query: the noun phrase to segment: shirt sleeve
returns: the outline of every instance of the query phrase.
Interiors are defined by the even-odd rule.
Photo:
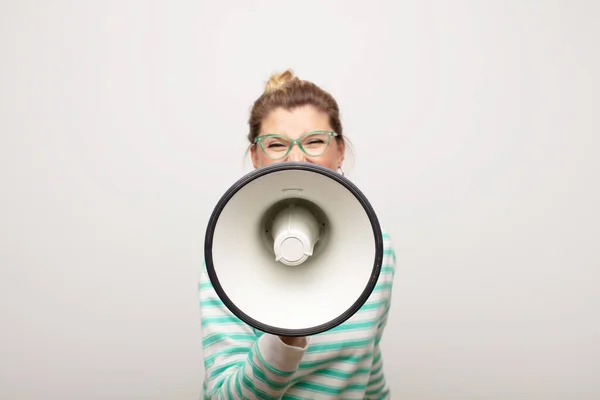
[[[282,342],[278,336],[267,334],[257,337],[253,329],[234,315],[225,306],[215,292],[204,266],[201,272],[199,289],[205,374],[204,385],[204,398],[213,400],[220,399],[280,399],[292,383],[292,377],[305,353],[308,345],[306,339],[302,347],[290,346]]]
[[[384,296],[385,300],[377,330],[375,341],[374,357],[369,380],[366,392],[367,399],[376,399],[380,400],[390,398],[390,391],[385,378],[380,343],[386,326],[391,305],[391,297],[396,266],[396,255],[389,234],[383,234],[384,246],[384,255],[382,268],[378,286],[385,292]]]

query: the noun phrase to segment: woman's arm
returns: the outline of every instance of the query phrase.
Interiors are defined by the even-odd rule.
[[[234,398],[257,399],[279,399],[290,385],[292,376],[297,369],[307,347],[307,340],[303,338],[293,338],[287,343],[288,339],[268,334],[264,334],[258,339],[252,328],[236,317],[227,309],[217,295],[210,282],[205,267],[201,273],[199,288],[202,329],[202,337],[205,372],[206,376],[204,385],[205,397],[212,399],[230,399]]]
[[[390,392],[383,369],[383,360],[381,352],[380,343],[386,326],[391,305],[391,299],[394,277],[396,269],[396,255],[389,235],[384,233],[384,255],[382,268],[378,284],[385,292],[384,297],[386,301],[381,313],[375,340],[375,344],[374,357],[369,380],[366,392],[367,399],[386,399],[390,398]]]

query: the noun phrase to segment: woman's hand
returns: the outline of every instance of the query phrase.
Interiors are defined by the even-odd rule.
[[[299,347],[303,348],[306,342],[306,338],[304,337],[293,337],[279,336],[280,340],[284,343],[290,346]]]

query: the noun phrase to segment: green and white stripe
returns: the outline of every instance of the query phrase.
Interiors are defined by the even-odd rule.
[[[205,399],[365,399],[390,399],[390,394],[383,369],[383,359],[379,345],[388,317],[396,265],[396,258],[389,235],[384,234],[384,257],[381,275],[374,291],[362,308],[346,322],[331,330],[308,338],[308,346],[304,349],[288,347],[276,337],[257,331],[234,316],[224,305],[216,294],[210,282],[205,267],[201,272],[199,286],[205,376],[203,389]]]

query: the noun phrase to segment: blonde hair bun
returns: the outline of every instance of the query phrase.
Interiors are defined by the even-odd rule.
[[[265,86],[265,92],[269,92],[280,88],[290,81],[298,79],[290,68],[284,71],[284,72],[272,74],[269,79]]]

